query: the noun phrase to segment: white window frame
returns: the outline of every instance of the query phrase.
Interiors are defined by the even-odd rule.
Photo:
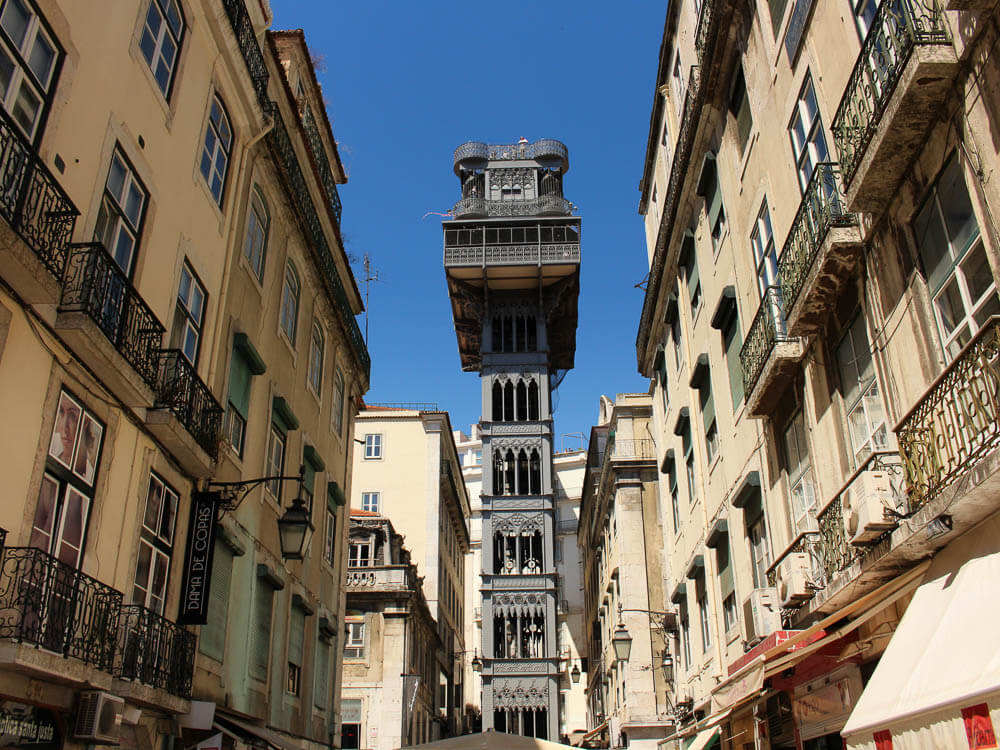
[[[778,254],[775,246],[768,202],[765,195],[750,238],[760,299],[764,299],[767,288],[778,285]]]
[[[199,357],[201,338],[207,299],[207,293],[186,258],[182,265],[177,297],[171,343],[173,347],[178,349],[192,366],[196,368]]]
[[[811,77],[811,73],[807,73],[799,94],[788,129],[800,187],[804,195],[817,164],[830,161],[830,154],[814,85]]]
[[[346,632],[344,654],[344,659],[363,659],[365,656],[365,640],[366,632],[365,623],[363,619],[346,619],[345,624]]]
[[[321,327],[318,322],[314,320],[311,332],[310,341],[310,349],[307,378],[309,386],[317,397],[321,397],[325,354],[325,337]]]
[[[376,491],[368,491],[361,494],[362,509],[369,512],[380,513],[381,501],[380,492]]]
[[[283,432],[272,422],[269,433],[265,468],[265,476],[283,476],[287,447],[287,435]],[[265,483],[265,490],[280,506],[281,500],[281,490],[282,484],[281,480],[272,480]]]
[[[0,92],[0,104],[31,142],[39,135],[39,126],[47,110],[54,83],[62,58],[62,52],[33,3],[28,0],[5,0],[0,17],[0,60],[6,59],[9,69],[9,81],[6,90]],[[19,6],[27,16],[23,29],[23,35],[19,41],[8,30],[8,13]],[[36,49],[44,50],[46,46],[51,55],[47,69],[35,70],[31,64],[31,60]]]
[[[148,192],[121,148],[116,144],[109,166],[94,232],[94,239],[102,244],[124,273],[131,278],[135,259],[138,253],[143,222],[149,198]]]
[[[364,460],[378,460],[382,458],[382,433],[367,433],[365,436],[365,449]]]
[[[326,522],[324,544],[324,560],[330,567],[335,567],[336,537],[336,516],[328,507],[326,510]]]

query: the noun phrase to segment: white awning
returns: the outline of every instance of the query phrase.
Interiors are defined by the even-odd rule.
[[[255,738],[262,741],[275,750],[302,750],[301,746],[269,729],[238,720],[224,713],[216,712],[215,728],[225,732],[227,724],[231,727],[226,734],[231,734],[233,730],[247,738],[247,736]]]
[[[851,748],[874,747],[873,731],[891,730],[895,750],[951,746],[952,730],[964,742],[961,709],[985,702],[989,696],[1000,696],[1000,548],[1000,514],[996,514],[942,549],[932,562],[922,585],[918,588],[884,654],[842,732]]]

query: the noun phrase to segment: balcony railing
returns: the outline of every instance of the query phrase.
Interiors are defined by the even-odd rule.
[[[916,511],[936,498],[945,488],[970,469],[979,460],[1000,446],[1000,399],[997,392],[1000,375],[1000,317],[993,316],[934,383],[913,409],[903,417],[896,429],[899,451],[902,457],[910,512]]]
[[[885,0],[876,12],[832,123],[833,137],[843,170],[845,182],[850,183],[878,126],[913,50],[917,45],[946,43],[950,41],[943,12],[937,0]]]
[[[138,682],[167,691],[179,697],[190,698],[194,668],[195,640],[194,634],[145,607],[134,605],[121,607],[118,632],[118,641],[113,673],[117,677]]]
[[[309,191],[296,153],[277,104],[273,101],[267,106],[274,123],[272,129],[268,132],[267,139],[274,156],[283,173],[292,203],[301,221],[304,234],[314,251],[317,262],[322,271],[334,305],[340,312],[349,340],[366,378],[370,377],[370,356],[349,302],[335,262]]]
[[[821,163],[816,166],[794,219],[780,256],[778,271],[782,296],[785,310],[791,310],[796,302],[830,228],[856,225],[858,221],[856,215],[846,210],[840,177],[840,167],[835,163]]]
[[[222,0],[222,4],[227,14],[238,45],[246,65],[261,107],[266,115],[269,101],[267,87],[269,76],[264,58],[254,32],[253,25],[243,0]]]
[[[302,121],[307,140],[318,170],[321,182],[326,192],[331,210],[339,228],[342,212],[342,205],[337,185],[333,177],[332,169],[328,158],[316,123],[310,107],[306,104],[302,108]]]
[[[159,350],[159,377],[154,407],[168,409],[184,426],[198,444],[213,460],[217,459],[218,446],[221,429],[223,410],[208,388],[180,350]]]
[[[97,243],[71,246],[66,266],[60,311],[85,312],[116,349],[151,388],[155,389],[157,385],[159,350],[165,328],[131,284],[128,278],[103,246]]]
[[[6,112],[0,110],[0,214],[19,235],[54,276],[61,279],[66,262],[67,251],[78,214],[77,209]]]
[[[350,568],[345,576],[345,586],[351,590],[380,589],[386,588],[396,590],[406,589],[407,585],[409,568],[404,565],[399,566],[359,567]]]
[[[744,393],[748,395],[752,392],[777,344],[788,340],[783,310],[782,291],[779,287],[769,287],[766,291],[759,308],[752,322],[740,353],[744,376]]]
[[[604,454],[605,460],[612,459],[653,459],[657,455],[653,439],[621,439],[615,438],[610,440]]]
[[[69,657],[73,657],[104,671],[112,671],[122,600],[121,593],[37,548],[8,547],[4,549],[0,574],[0,637],[29,644]]]
[[[572,211],[572,204],[561,196],[555,195],[545,195],[532,200],[504,201],[487,200],[480,196],[469,196],[461,199],[453,206],[452,213],[457,219],[466,215],[475,216],[507,217],[545,215],[570,215]]]
[[[477,266],[485,264],[512,265],[533,265],[541,263],[580,263],[580,244],[558,243],[560,244],[486,245],[449,247],[445,248],[445,264],[449,266]]]

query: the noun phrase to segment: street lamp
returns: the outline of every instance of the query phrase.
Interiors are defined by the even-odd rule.
[[[667,612],[637,609],[623,609],[620,602],[618,606],[619,622],[611,640],[618,661],[628,661],[631,648],[632,639],[624,623],[623,614],[625,611],[646,614],[651,621],[656,621],[655,626],[663,630],[676,630],[676,614],[672,612]],[[664,663],[663,667],[666,674],[667,667]],[[672,658],[670,668],[672,677]]]
[[[575,684],[580,682],[581,676],[581,671],[579,665],[574,664],[570,672],[571,681]]]
[[[314,530],[309,511],[302,500],[301,496],[297,496],[291,505],[277,522],[282,558],[287,559],[302,560]]]
[[[482,661],[478,655],[477,649],[474,653],[474,657],[471,661],[471,666],[474,672],[480,673],[482,669]]]
[[[672,683],[673,681],[674,669],[673,660],[670,652],[664,651],[662,658],[661,666],[665,682]]]
[[[611,640],[617,661],[627,662],[629,658],[632,642],[632,638],[625,627],[624,623],[621,619]]]

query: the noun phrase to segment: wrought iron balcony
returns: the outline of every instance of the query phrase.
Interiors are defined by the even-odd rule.
[[[254,32],[253,25],[249,17],[244,0],[222,0],[222,4],[226,12],[251,79],[261,107],[266,115],[268,111],[269,98],[267,92],[267,87],[269,76],[264,58]]]
[[[856,262],[862,242],[857,215],[847,211],[842,190],[839,165],[832,163],[821,163],[816,166],[794,219],[780,256],[778,273],[789,333],[796,336],[811,332],[820,322],[839,293],[846,278]]]
[[[66,266],[60,312],[81,312],[86,314],[100,330],[111,344],[151,389],[156,389],[159,366],[158,353],[165,329],[108,252],[99,242],[71,246]]]
[[[0,638],[28,644],[82,661],[104,671],[112,671],[122,602],[121,593],[37,548],[8,547],[3,550],[2,564],[0,568]]]
[[[993,316],[895,428],[900,452],[902,457],[910,511],[915,512],[938,497],[942,491],[967,472],[980,460],[1000,447],[1000,402],[997,398],[997,384],[1000,380],[1000,317]]]
[[[277,104],[273,101],[267,106],[274,123],[267,136],[267,141],[285,180],[291,202],[300,219],[303,231],[325,280],[333,304],[339,310],[351,346],[367,380],[370,376],[370,356],[349,302],[328,242],[324,233],[317,211],[313,202],[294,147]],[[339,233],[339,223],[335,223],[335,228]]]
[[[310,107],[306,104],[302,109],[302,123],[323,187],[326,192],[330,208],[339,228],[342,212],[342,205],[337,185],[333,177],[332,169],[328,158],[316,123]]]
[[[117,649],[115,655],[113,674],[121,679],[132,680],[166,691],[183,698],[191,698],[195,650],[195,635],[177,624],[142,606],[130,605],[122,607],[119,620]]]
[[[768,415],[789,376],[793,374],[805,351],[801,340],[788,336],[785,320],[781,289],[777,287],[769,287],[751,324],[740,353],[743,372],[744,390],[748,416],[759,417]]]
[[[539,243],[527,245],[489,245],[445,247],[445,266],[519,265],[560,264],[578,264],[580,260],[580,245],[576,243],[563,243],[543,244]]]
[[[198,444],[213,461],[217,459],[218,447],[223,413],[223,409],[180,350],[159,350],[159,376],[154,407],[168,409],[186,429]]]
[[[958,66],[943,12],[937,0],[887,0],[878,7],[832,123],[834,141],[843,170],[849,208],[856,211],[878,211],[887,205],[914,152],[919,148],[931,119],[938,116],[936,104],[942,101]]]
[[[452,213],[456,218],[488,216],[495,217],[509,217],[555,215],[562,215],[569,216],[572,212],[572,204],[561,196],[555,195],[545,195],[532,200],[510,201],[499,201],[485,200],[478,196],[471,196],[461,199],[453,206]]]

